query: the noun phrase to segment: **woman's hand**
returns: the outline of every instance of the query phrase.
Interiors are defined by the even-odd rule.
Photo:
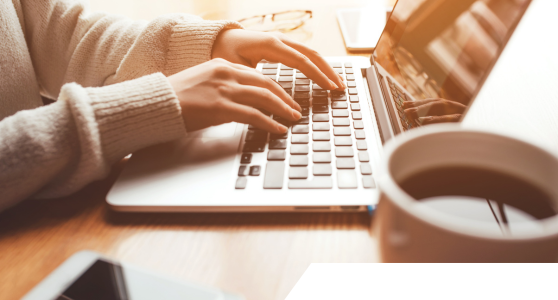
[[[429,99],[413,101],[406,101],[403,103],[403,107],[408,119],[418,119],[420,124],[425,125],[434,123],[453,122],[458,122],[467,107],[459,102],[438,98],[435,99]]]
[[[251,31],[239,29],[229,29],[221,32],[214,43],[212,50],[212,58],[221,58],[234,63],[240,64],[254,68],[263,59],[274,62],[279,62],[288,66],[299,70],[309,78],[323,88],[333,90],[344,90],[346,87],[340,77],[329,65],[322,56],[312,49],[298,42],[289,39],[286,35],[279,33],[268,33]]]
[[[229,122],[237,122],[250,124],[272,133],[285,133],[288,129],[257,109],[263,109],[290,121],[296,121],[301,117],[299,105],[275,82],[254,69],[220,59],[214,59],[207,62],[185,70],[174,75],[167,77],[179,100],[182,110],[182,114],[187,131],[192,131]]]

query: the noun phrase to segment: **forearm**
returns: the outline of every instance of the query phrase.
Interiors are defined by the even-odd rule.
[[[50,105],[32,110],[22,111],[0,122],[0,190],[2,194],[0,202],[0,210],[31,196],[42,198],[62,196],[76,191],[92,181],[105,177],[113,163],[130,153],[147,146],[172,140],[185,134],[180,107],[171,86],[162,74],[155,74],[130,81],[100,88],[84,88],[76,84],[65,85],[58,101]]]

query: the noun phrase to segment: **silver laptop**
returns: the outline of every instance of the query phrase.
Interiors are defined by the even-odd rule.
[[[432,122],[427,116],[434,115],[438,121],[458,121],[462,119],[495,63],[531,0],[398,0],[371,58],[361,57],[327,57],[328,62],[344,79],[348,87],[345,92],[326,91],[298,71],[278,63],[260,63],[257,70],[277,81],[303,108],[303,119],[294,123],[269,115],[290,128],[286,135],[274,135],[244,124],[230,123],[190,133],[180,140],[148,148],[133,154],[107,197],[108,204],[117,211],[179,211],[202,212],[265,211],[332,211],[352,212],[365,211],[377,203],[379,194],[375,179],[384,143],[397,135]],[[423,107],[415,113],[405,112],[404,103],[438,98],[443,99]]]

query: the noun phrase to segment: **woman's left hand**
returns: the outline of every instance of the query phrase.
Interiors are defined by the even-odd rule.
[[[285,65],[299,70],[309,78],[323,88],[333,90],[344,90],[346,87],[342,80],[337,73],[325,60],[321,55],[314,50],[298,42],[289,39],[286,35],[279,33],[272,33],[258,32],[239,29],[228,29],[221,32],[217,37],[212,49],[212,58],[221,58],[233,63],[242,64],[251,67],[255,67],[260,61],[264,59],[268,61],[279,62]]]

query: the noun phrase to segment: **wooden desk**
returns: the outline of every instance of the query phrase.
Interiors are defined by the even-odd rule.
[[[106,180],[92,184],[76,194],[63,199],[37,201],[30,200],[0,214],[0,299],[15,299],[22,296],[72,254],[80,250],[89,249],[182,279],[215,286],[245,295],[248,300],[284,299],[308,266],[314,262],[377,262],[375,240],[369,232],[370,218],[365,214],[162,214],[118,215],[110,213],[104,202],[104,197],[124,164],[119,164]],[[334,13],[336,8],[362,6],[366,1],[352,0],[340,1],[328,0],[297,1],[293,0],[269,1],[211,0],[91,0],[92,9],[127,15],[135,19],[151,19],[161,14],[175,12],[187,12],[201,15],[209,19],[227,18],[238,19],[258,14],[294,9],[312,9],[315,17],[304,32],[293,35],[326,55],[347,55]]]

